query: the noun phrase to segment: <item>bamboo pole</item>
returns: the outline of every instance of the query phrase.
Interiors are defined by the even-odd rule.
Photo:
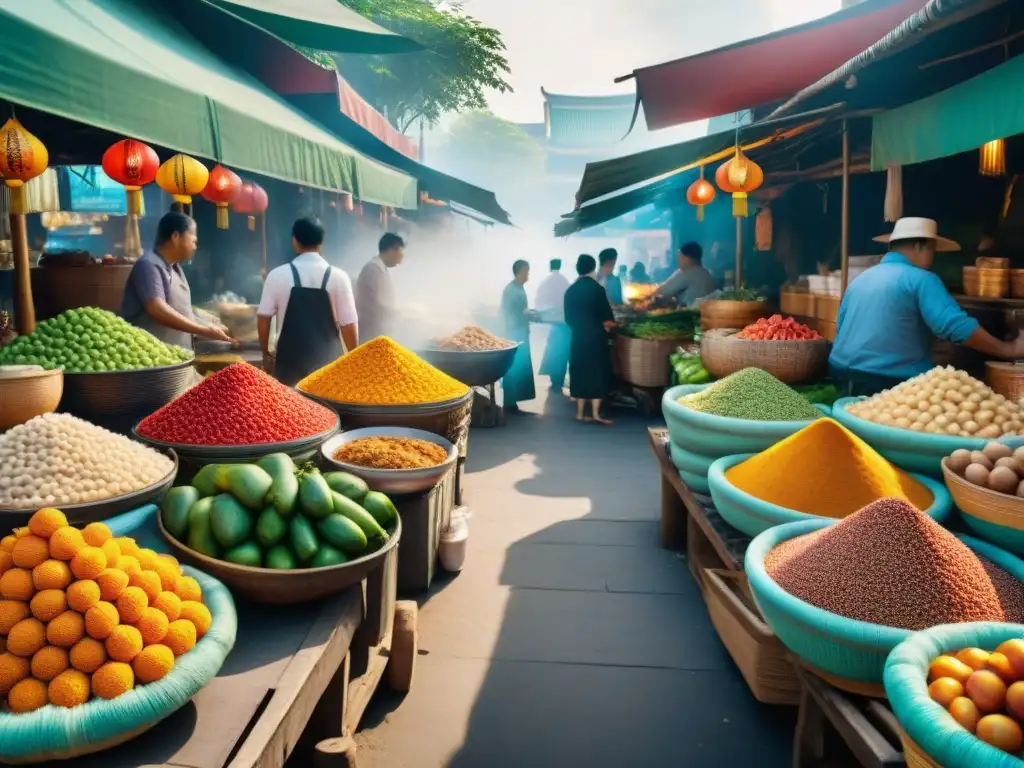
[[[15,271],[15,301],[17,332],[21,335],[32,333],[36,326],[34,304],[31,285],[31,272],[26,218],[24,214],[13,214],[9,215]]]
[[[841,220],[841,289],[840,296],[844,295],[848,285],[849,259],[849,192],[850,170],[850,153],[848,123],[844,118],[842,137],[842,166],[843,170],[842,179]]]
[[[267,245],[266,222],[266,214],[265,212],[260,216],[261,224],[261,250],[262,254],[261,259],[261,275],[264,281],[266,280],[268,273],[268,260]]]
[[[735,287],[738,291],[743,285],[742,245],[742,227],[743,217],[735,217],[736,225],[736,255],[735,278]]]

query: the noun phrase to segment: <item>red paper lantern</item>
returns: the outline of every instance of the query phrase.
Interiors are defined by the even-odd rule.
[[[205,200],[216,204],[216,224],[218,229],[229,229],[229,213],[228,206],[237,199],[242,190],[243,185],[240,177],[230,170],[218,164],[211,170],[208,183],[201,193]]]
[[[704,221],[704,206],[709,204],[714,200],[716,193],[713,185],[704,179],[703,170],[701,166],[700,174],[700,178],[691,185],[688,189],[686,195],[687,202],[697,207],[697,221]]]
[[[127,197],[127,209],[129,215],[142,215],[142,196],[141,187],[151,183],[155,180],[160,164],[157,153],[145,143],[132,139],[124,139],[107,148],[102,158],[102,168],[106,175],[116,182],[125,186]]]
[[[764,183],[764,175],[762,169],[756,163],[751,160],[737,147],[735,155],[720,166],[716,172],[716,183],[723,192],[730,193],[733,198],[733,215],[737,217],[746,217],[748,213],[747,195],[759,188]]]
[[[237,213],[247,215],[249,228],[251,231],[255,231],[256,217],[265,213],[269,205],[269,199],[266,192],[257,184],[253,182],[244,182],[239,193],[235,199],[232,208]]]

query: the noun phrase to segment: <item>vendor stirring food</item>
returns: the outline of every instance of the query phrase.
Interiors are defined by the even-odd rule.
[[[889,250],[879,265],[868,270],[849,286],[839,308],[836,339],[829,359],[830,374],[840,385],[840,393],[870,396],[932,368],[931,347],[933,336],[964,345],[991,356],[1008,359],[1024,357],[1024,335],[1012,341],[1002,341],[992,336],[961,308],[945,288],[939,277],[930,271],[936,252],[959,251],[958,244],[937,234],[937,222],[923,218],[903,218],[896,222],[892,234],[875,239],[889,244]]]

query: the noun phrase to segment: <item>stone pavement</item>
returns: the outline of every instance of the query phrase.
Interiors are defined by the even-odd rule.
[[[466,569],[454,578],[442,577],[423,604],[419,615],[420,655],[413,689],[404,700],[382,689],[369,709],[358,737],[361,768],[484,768],[570,766],[724,768],[789,766],[793,713],[757,704],[715,634],[685,561],[658,546],[659,476],[648,445],[645,420],[633,412],[617,412],[615,427],[576,423],[568,400],[542,396],[528,406],[535,412],[510,418],[507,427],[471,431],[466,501],[473,511]]]

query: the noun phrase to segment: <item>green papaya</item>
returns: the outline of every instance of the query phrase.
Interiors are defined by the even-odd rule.
[[[230,494],[245,507],[255,511],[261,510],[265,505],[265,500],[274,481],[269,474],[258,466],[251,464],[234,464],[226,466],[223,473],[223,486],[219,490]]]
[[[321,543],[319,548],[310,565],[314,568],[339,565],[348,562],[349,558],[344,554],[329,544]]]
[[[380,492],[373,491],[368,493],[361,502],[362,507],[373,517],[380,527],[391,530],[398,518],[398,513],[396,508],[388,496]]]
[[[295,515],[291,520],[289,526],[289,537],[291,545],[300,562],[306,563],[312,559],[316,553],[319,545],[316,535],[311,523],[301,515]]]
[[[351,474],[344,472],[331,472],[324,476],[327,483],[331,490],[341,494],[341,495],[358,503],[364,498],[369,491],[369,487],[364,480]]]
[[[256,537],[260,544],[266,547],[272,546],[280,542],[288,532],[288,526],[284,518],[272,506],[268,506],[260,515],[256,523]]]
[[[224,493],[214,498],[210,515],[210,525],[212,533],[221,546],[228,548],[233,547],[248,539],[252,531],[253,524],[249,513],[232,495]]]
[[[298,496],[299,482],[296,476],[296,467],[291,457],[283,453],[276,453],[261,458],[256,464],[271,476],[272,484],[266,498],[266,503],[273,506],[280,515],[288,517],[292,512]]]
[[[294,554],[284,545],[278,545],[271,548],[266,554],[264,562],[266,568],[278,570],[295,570],[298,566]]]
[[[262,567],[262,553],[258,543],[251,541],[247,541],[228,550],[224,554],[223,559],[229,562],[241,565],[253,567]]]
[[[220,491],[217,485],[217,479],[221,469],[222,465],[216,464],[208,464],[203,467],[197,472],[192,481],[192,485],[198,490],[201,497],[209,497],[217,495]]]
[[[189,510],[200,498],[198,490],[192,486],[180,486],[170,488],[161,505],[161,521],[164,527],[174,538],[182,540],[188,532],[188,520]]]
[[[186,545],[198,553],[219,559],[221,551],[221,546],[213,534],[211,525],[213,497],[206,497],[196,502],[189,511],[189,527]]]
[[[368,542],[376,542],[383,543],[387,538],[387,534],[368,511],[355,502],[334,491],[333,496],[335,513],[340,514],[356,523],[366,536]]]
[[[320,537],[349,556],[358,556],[364,554],[367,548],[367,537],[360,527],[347,517],[336,513],[328,516],[319,522],[317,527]]]
[[[332,497],[332,492],[326,481],[319,471],[315,469],[300,476],[299,485],[299,500],[302,511],[311,518],[318,520],[330,515],[334,510],[334,505]]]

